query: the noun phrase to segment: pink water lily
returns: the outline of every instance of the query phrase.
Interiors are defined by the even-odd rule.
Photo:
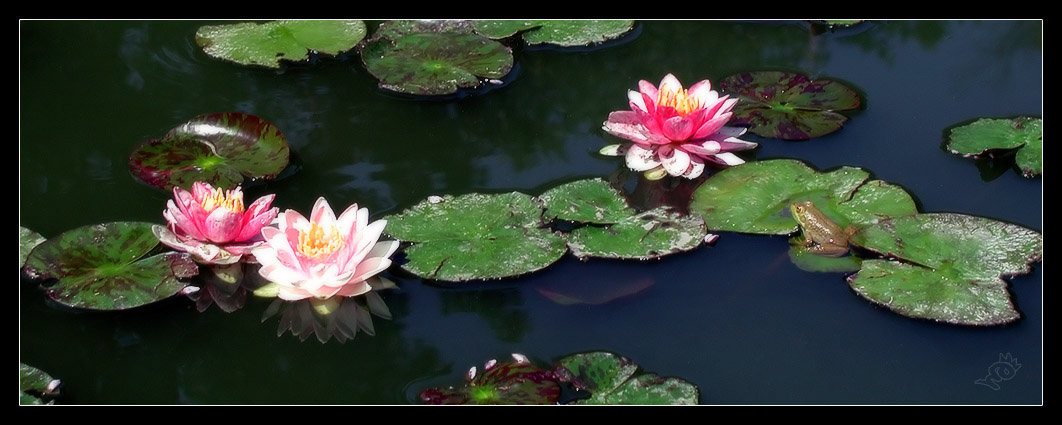
[[[190,253],[198,263],[217,265],[233,264],[245,258],[252,248],[263,243],[260,230],[272,221],[278,213],[278,209],[270,207],[275,195],[270,194],[257,199],[245,209],[243,201],[243,193],[240,187],[227,191],[204,182],[196,181],[190,192],[178,187],[174,188],[174,198],[167,202],[167,209],[162,213],[170,227],[153,226],[154,232],[161,242],[175,249]]]
[[[337,218],[324,197],[316,201],[309,219],[293,210],[283,211],[276,221],[277,227],[264,227],[261,232],[267,243],[253,250],[254,257],[262,264],[259,274],[275,285],[276,295],[283,300],[294,301],[313,297],[320,300],[336,297],[350,297],[364,294],[381,284],[377,275],[391,265],[390,257],[399,246],[398,241],[378,241],[386,225],[385,219],[369,223],[367,209],[352,204]]]
[[[727,96],[720,97],[711,87],[709,80],[702,80],[686,90],[675,76],[669,73],[662,79],[659,88],[646,80],[641,80],[638,85],[639,91],[628,91],[630,111],[613,111],[602,127],[606,132],[633,142],[625,146],[611,145],[601,149],[602,154],[614,156],[624,155],[628,167],[636,171],[643,171],[648,179],[655,180],[667,175],[680,176],[691,179],[700,176],[705,170],[705,160],[726,166],[744,163],[742,159],[731,152],[755,148],[758,144],[738,139],[745,132],[745,128],[725,126],[733,114],[731,110],[738,101]]]

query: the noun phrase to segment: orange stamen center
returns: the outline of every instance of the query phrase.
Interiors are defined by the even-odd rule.
[[[657,101],[657,105],[672,107],[681,116],[685,116],[701,107],[697,99],[689,96],[687,90],[680,88],[674,88],[665,84],[660,87]]]
[[[306,231],[300,231],[299,238],[298,250],[307,256],[315,258],[333,253],[343,246],[344,242],[335,226],[322,227],[315,223],[311,223],[310,228]]]
[[[223,207],[234,212],[243,212],[244,208],[242,191],[238,188],[233,190],[225,191],[219,188],[214,188],[208,196],[201,203],[203,208],[206,212],[210,212],[220,207]]]

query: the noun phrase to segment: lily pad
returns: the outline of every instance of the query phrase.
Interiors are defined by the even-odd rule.
[[[953,153],[969,156],[986,154],[995,151],[1005,151],[1016,150],[1015,161],[1025,177],[1042,174],[1043,144],[1042,119],[1030,117],[1018,117],[1010,119],[997,119],[983,118],[966,125],[951,129],[947,148]]]
[[[796,233],[800,228],[789,212],[789,206],[794,202],[810,200],[825,214],[842,228],[852,225],[861,228],[875,223],[884,218],[917,213],[917,209],[912,198],[900,187],[876,180],[867,181],[869,174],[862,169],[851,167],[844,167],[825,173],[818,172],[797,160],[779,159],[745,163],[722,170],[695,190],[690,207],[691,214],[701,214],[710,231],[731,231],[747,233],[780,235]]]
[[[575,229],[568,236],[568,245],[574,255],[580,258],[594,257],[632,259],[648,259],[693,249],[700,245],[707,233],[704,221],[699,215],[681,215],[662,207],[627,217],[617,223],[606,226],[586,226]]]
[[[634,210],[630,208],[623,194],[618,190],[612,187],[605,180],[598,178],[575,181],[557,186],[548,190],[538,197],[546,207],[546,217],[551,220],[555,218],[572,221],[590,223],[607,224],[618,223],[634,214]]]
[[[838,82],[824,79],[813,81],[806,76],[794,73],[774,71],[739,73],[726,78],[720,84],[721,90],[736,95],[740,100],[732,111],[731,125],[749,126],[749,131],[760,136],[790,140],[806,140],[836,132],[848,118],[837,111],[857,109],[861,103],[858,93]]]
[[[129,158],[129,166],[133,174],[150,185],[169,191],[175,186],[189,189],[194,181],[205,181],[216,187],[230,188],[242,184],[245,179],[271,179],[284,170],[289,161],[289,147],[286,137],[274,125],[259,117],[242,113],[212,113],[198,116],[172,129],[160,139],[146,141],[136,148]]]
[[[73,307],[98,310],[119,310],[132,308],[158,301],[179,293],[188,284],[178,280],[198,275],[198,266],[187,253],[168,252],[147,257],[159,243],[151,230],[151,223],[133,222],[113,222],[76,228],[44,242],[31,252],[24,269],[32,279],[58,279],[57,283],[45,289],[48,296],[61,304]]]
[[[600,43],[620,37],[633,29],[634,21],[630,20],[531,20],[527,21],[509,20],[478,20],[473,22],[476,32],[496,39],[508,37],[521,31],[527,31],[522,34],[522,38],[530,45],[543,44],[551,44],[565,47],[590,45]]]
[[[39,234],[21,226],[19,228],[19,240],[20,244],[19,249],[19,267],[21,268],[25,263],[26,259],[30,253],[36,246],[45,241],[45,239]]]
[[[680,378],[662,377],[652,373],[645,373],[634,376],[639,367],[628,358],[607,352],[591,352],[565,357],[559,361],[553,371],[554,375],[562,382],[569,382],[577,388],[591,393],[590,398],[575,401],[571,404],[602,404],[609,405],[632,404],[644,405],[697,404],[699,400],[699,392],[696,386]]]
[[[487,362],[482,373],[478,375],[475,367],[471,368],[466,378],[468,382],[464,387],[434,388],[423,391],[420,395],[420,399],[427,404],[436,405],[465,405],[469,404],[490,405],[504,404],[519,405],[548,405],[555,404],[560,396],[560,387],[550,372],[539,368],[529,363],[523,356],[514,355],[515,361],[499,363],[494,360]]]
[[[46,373],[36,368],[27,365],[20,362],[19,366],[20,378],[20,384],[19,405],[30,405],[55,404],[51,398],[57,395],[57,389],[60,384],[59,380],[53,378]]]
[[[1002,277],[1027,273],[1030,264],[1042,259],[1043,239],[1040,233],[1015,225],[985,218],[959,214],[940,213],[913,215],[886,220],[865,229],[853,236],[850,242],[898,260],[866,260],[858,273],[849,277],[849,284],[860,295],[902,315],[964,325],[993,325],[1011,322],[1020,317],[1011,302]]]
[[[500,79],[509,73],[513,65],[512,50],[498,42],[477,34],[457,23],[443,21],[418,24],[405,21],[384,23],[372,37],[358,46],[367,70],[380,81],[380,88],[402,93],[418,95],[446,95],[456,93],[458,89],[479,87],[483,79]]]
[[[468,194],[457,197],[449,196],[430,198],[399,214],[386,217],[388,224],[385,232],[402,241],[415,243],[404,251],[409,261],[401,267],[424,278],[452,281],[465,281],[475,279],[492,279],[519,275],[538,270],[556,262],[567,250],[564,239],[545,228],[541,219],[542,206],[527,194],[512,192],[504,194]]]
[[[260,24],[251,22],[200,27],[196,33],[196,43],[210,56],[246,65],[258,65],[275,68],[279,68],[281,60],[299,61],[308,59],[308,52],[336,55],[353,47],[366,36],[366,27],[363,21],[357,20],[281,20]]]

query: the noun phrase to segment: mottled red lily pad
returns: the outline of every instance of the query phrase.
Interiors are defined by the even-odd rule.
[[[789,140],[805,140],[836,132],[848,118],[836,111],[855,110],[861,105],[860,97],[855,91],[839,82],[825,79],[813,80],[802,74],[776,71],[738,73],[720,82],[720,89],[741,99],[734,108],[730,125],[748,126],[750,132],[761,136]]]
[[[148,184],[168,191],[175,187],[190,188],[193,181],[205,181],[216,187],[234,187],[243,183],[247,179],[271,179],[284,170],[289,161],[289,148],[287,139],[274,125],[259,117],[243,113],[231,112],[200,115],[170,130],[160,139],[147,140],[139,145],[129,157],[129,167],[134,175]]]
[[[122,310],[149,304],[177,294],[188,285],[182,279],[198,275],[198,267],[187,253],[172,252],[150,255],[159,243],[151,229],[152,223],[130,222],[113,222],[81,227],[65,232],[38,245],[27,258],[24,270],[32,279],[58,279],[57,283],[44,289],[48,296],[61,304],[78,308],[101,310]]]
[[[514,354],[514,361],[504,362],[488,361],[481,374],[473,367],[466,376],[467,382],[464,387],[433,388],[423,391],[420,395],[420,400],[427,404],[438,405],[495,404],[537,404],[542,405],[555,404],[560,396],[560,387],[550,372],[533,365],[524,356]]]

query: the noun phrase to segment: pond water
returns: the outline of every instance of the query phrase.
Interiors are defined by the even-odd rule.
[[[275,70],[244,67],[209,58],[193,42],[200,21],[24,21],[20,23],[19,224],[49,237],[88,223],[137,220],[159,223],[168,194],[133,179],[125,163],[135,145],[201,113],[238,111],[260,116],[278,126],[288,138],[299,169],[286,178],[248,188],[248,199],[276,192],[275,206],[306,212],[323,195],[337,208],[357,202],[375,218],[400,212],[431,195],[518,191],[535,195],[559,184],[587,177],[607,177],[624,168],[621,160],[596,154],[602,146],[620,141],[599,129],[610,111],[627,108],[626,94],[641,78],[655,82],[670,72],[687,84],[748,71],[785,70],[844,81],[864,96],[864,107],[837,133],[800,143],[747,136],[761,145],[745,159],[795,158],[823,171],[848,164],[908,190],[923,212],[957,212],[1009,222],[1043,232],[1042,178],[1026,179],[1012,169],[946,153],[941,145],[947,128],[980,117],[1043,116],[1042,21],[877,21],[814,36],[801,22],[647,21],[626,38],[597,49],[516,49],[516,67],[504,86],[458,99],[418,100],[382,92],[355,53]],[[625,355],[650,372],[683,378],[699,386],[702,404],[1034,404],[1043,403],[1043,264],[1011,280],[1010,291],[1022,318],[1011,325],[984,328],[953,326],[898,316],[855,295],[840,273],[801,272],[787,259],[787,238],[724,233],[715,245],[650,261],[579,261],[570,255],[544,270],[516,278],[465,285],[425,281],[393,267],[386,273],[401,289],[382,293],[395,318],[375,321],[376,336],[360,335],[344,344],[276,335],[277,318],[260,321],[269,300],[249,298],[244,308],[231,314],[212,308],[203,313],[182,297],[123,312],[76,311],[48,302],[36,283],[20,282],[19,358],[64,381],[60,404],[409,404],[425,388],[459,384],[467,368],[518,351],[541,365],[576,352],[606,350]],[[625,287],[651,284],[643,291],[602,304],[557,305],[539,290]],[[1022,367],[997,389],[975,384],[1005,352],[1017,359]]]

